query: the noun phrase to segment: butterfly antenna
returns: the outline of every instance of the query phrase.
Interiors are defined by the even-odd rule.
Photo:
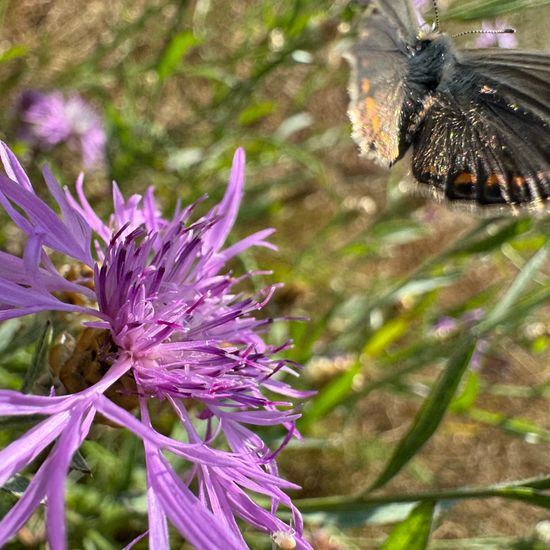
[[[505,28],[507,29],[491,30],[484,30],[482,29],[478,30],[474,30],[464,31],[454,35],[452,35],[452,38],[460,37],[465,35],[476,34],[513,34],[517,31],[512,28]]]
[[[432,0],[433,8],[434,8],[435,22],[435,30],[439,30],[440,24],[439,11],[437,3],[437,0]]]

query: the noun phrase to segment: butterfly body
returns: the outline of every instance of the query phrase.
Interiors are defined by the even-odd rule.
[[[404,86],[405,96],[401,111],[400,145],[398,157],[392,163],[402,158],[412,143],[417,130],[436,90],[445,85],[445,81],[454,78],[456,65],[456,51],[451,40],[447,35],[439,33],[436,35],[424,37],[418,40],[417,44],[406,52],[408,63],[408,73],[406,82]]]
[[[350,115],[354,137],[365,156],[388,168],[411,150],[411,167],[414,178],[433,192],[450,200],[486,206],[497,205],[543,205],[550,195],[550,57],[539,53],[497,49],[459,50],[452,38],[436,29],[426,33],[417,28],[414,12],[407,0],[378,0],[357,43],[348,56],[352,66]]]

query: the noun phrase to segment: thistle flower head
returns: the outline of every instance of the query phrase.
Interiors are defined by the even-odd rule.
[[[191,222],[197,203],[184,208],[178,204],[172,218],[161,217],[151,188],[144,197],[134,195],[125,200],[117,186],[113,185],[113,214],[106,223],[98,217],[84,196],[82,177],[76,184],[76,197],[60,188],[50,172],[44,168],[45,183],[60,209],[61,217],[35,194],[33,186],[11,151],[4,145],[0,151],[7,177],[0,176],[0,204],[28,239],[21,258],[0,251],[0,321],[45,310],[80,314],[85,328],[78,336],[74,351],[51,370],[60,377],[67,395],[33,396],[0,389],[0,416],[33,414],[46,415],[46,419],[0,453],[0,486],[52,443],[56,442],[20,500],[0,522],[0,545],[4,544],[27,520],[34,509],[46,498],[48,538],[52,550],[66,549],[63,491],[71,457],[86,436],[96,414],[142,438],[147,469],[150,548],[169,548],[167,525],[168,519],[195,548],[247,548],[236,519],[243,520],[269,535],[291,533],[297,548],[311,548],[302,535],[301,517],[284,491],[296,487],[277,476],[275,453],[248,427],[280,425],[288,432],[283,445],[295,434],[294,423],[298,415],[287,398],[306,396],[281,380],[281,374],[296,374],[292,364],[275,356],[289,344],[276,347],[263,342],[262,333],[271,321],[256,317],[277,286],[271,286],[250,297],[238,291],[242,279],[256,276],[252,272],[238,279],[226,270],[227,261],[251,246],[267,246],[270,230],[260,231],[228,247],[223,247],[237,215],[244,185],[244,152],[236,151],[227,192],[221,202],[200,219]],[[159,399],[169,404],[187,435],[182,442],[157,433],[149,414],[149,404]],[[168,452],[184,458],[190,464],[184,481],[165,459]],[[51,253],[65,255],[77,268],[62,272],[55,268]],[[292,524],[285,524],[276,514],[280,504],[291,510]],[[255,501],[258,494],[272,502],[268,511]]]
[[[66,96],[60,91],[55,91],[44,93],[33,90],[27,90],[21,94],[18,101],[17,110],[19,121],[19,133],[20,137],[35,146],[44,150],[48,150],[55,145],[65,143],[73,150],[81,152],[84,168],[92,168],[101,164],[104,160],[106,141],[106,136],[102,121],[100,117],[91,105],[76,93]]]

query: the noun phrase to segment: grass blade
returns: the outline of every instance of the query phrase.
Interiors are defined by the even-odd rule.
[[[550,247],[550,241],[547,241],[543,247],[532,256],[519,273],[503,297],[497,302],[495,306],[481,322],[477,325],[477,329],[481,332],[486,332],[490,330],[505,319],[508,315],[515,303],[517,303],[525,289],[531,282],[542,266],[548,255]]]
[[[427,501],[422,503],[415,507],[405,521],[396,526],[392,531],[382,546],[380,550],[425,550],[429,542],[433,517],[436,503]]]
[[[33,354],[32,359],[22,384],[21,391],[23,393],[30,393],[33,387],[33,386],[48,367],[48,355],[52,340],[53,330],[51,322],[47,321],[43,331],[37,343]]]
[[[463,375],[469,364],[475,348],[475,338],[467,334],[458,344],[456,351],[451,357],[447,366],[440,376],[428,397],[423,404],[413,423],[412,427],[401,441],[380,476],[370,487],[370,491],[380,488],[393,478],[413,457],[431,437],[439,425],[449,406],[456,392]]]

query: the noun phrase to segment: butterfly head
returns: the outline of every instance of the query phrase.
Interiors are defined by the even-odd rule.
[[[452,39],[449,35],[437,31],[418,39],[409,48],[409,81],[421,87],[425,92],[436,89],[441,81],[443,73],[456,63],[457,53],[456,48]]]
[[[419,41],[428,39],[432,39],[437,36],[441,34],[438,23],[434,22],[430,24],[426,23],[421,26],[418,31],[417,38]]]

